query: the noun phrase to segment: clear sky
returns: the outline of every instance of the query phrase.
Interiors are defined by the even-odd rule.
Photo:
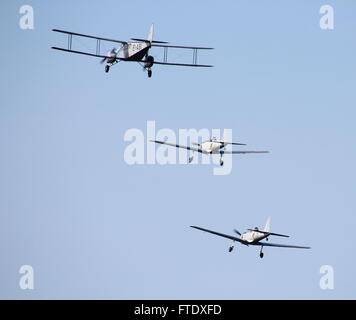
[[[165,299],[329,299],[356,298],[355,218],[356,108],[356,2],[352,0],[186,1],[21,1],[7,0],[0,3],[1,48],[0,161],[0,298]],[[180,128],[231,128],[235,141],[248,143],[247,147],[271,150],[269,155],[235,155],[231,175],[213,176],[214,165],[126,165],[123,155],[128,144],[123,138],[126,131],[134,127],[145,131],[147,120],[155,120],[157,129],[169,128],[177,132]],[[151,80],[136,63],[119,63],[106,75],[98,59],[50,50],[51,46],[66,46],[66,36],[50,31],[56,28],[126,40],[132,37],[146,37],[151,22],[155,22],[155,39],[183,45],[211,46],[217,49],[200,55],[198,62],[213,64],[214,68],[200,69],[154,66]],[[258,258],[258,248],[238,245],[231,254],[227,250],[232,241],[188,228],[196,225],[231,234],[234,228],[242,231],[255,226],[263,226],[268,216],[272,218],[271,231],[292,235],[290,239],[273,238],[269,241],[312,246],[311,250],[265,248],[265,259]],[[326,31],[319,28],[319,9],[324,3],[334,7],[335,30]],[[19,286],[21,265],[30,265],[35,269],[34,290],[21,290]],[[21,30],[19,9],[24,3],[34,7],[34,30]],[[334,290],[322,290],[319,285],[320,267],[328,264],[334,268]],[[185,59],[185,52],[174,52],[169,59]],[[95,49],[83,41],[76,44],[78,49]],[[163,52],[156,50],[153,54],[157,57]]]

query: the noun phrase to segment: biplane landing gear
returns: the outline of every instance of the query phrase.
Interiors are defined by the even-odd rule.
[[[151,78],[152,76],[152,70],[150,69],[146,70],[148,71],[148,77]]]
[[[105,66],[105,71],[106,73],[109,72],[110,68],[110,66],[108,65]]]

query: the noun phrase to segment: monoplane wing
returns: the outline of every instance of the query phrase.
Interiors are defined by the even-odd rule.
[[[231,142],[219,141],[218,142],[224,143],[226,145],[230,144],[231,145],[241,145],[246,146],[246,144],[242,143]]]
[[[182,149],[190,150],[202,153],[202,150],[200,148],[185,146],[180,145],[166,142],[162,141],[152,140],[149,141],[154,142],[159,144],[163,144],[179,148],[184,148]]]
[[[311,249],[311,247],[303,246],[290,245],[278,244],[263,242],[259,242],[254,245],[257,245],[273,247],[290,248],[296,248],[307,249]]]
[[[221,150],[217,150],[212,153],[217,154],[242,154],[259,153],[269,153],[269,151],[227,151]]]
[[[241,239],[237,237],[221,233],[210,230],[196,226],[190,226],[193,228],[216,235],[230,239],[234,241],[237,241],[241,243],[246,244],[246,242]]]

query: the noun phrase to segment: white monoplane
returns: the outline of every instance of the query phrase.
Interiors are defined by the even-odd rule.
[[[52,49],[79,54],[102,58],[101,62],[106,63],[105,68],[105,72],[108,72],[111,66],[121,61],[139,62],[147,72],[149,77],[153,76],[151,68],[155,64],[176,66],[199,67],[213,67],[210,65],[197,64],[197,54],[198,50],[208,50],[214,48],[203,47],[168,45],[167,42],[153,40],[154,27],[152,23],[149,31],[147,39],[131,38],[132,41],[124,41],[100,37],[56,29],[52,31],[63,33],[68,35],[68,48],[52,47]],[[191,64],[183,63],[167,62],[168,56],[168,48],[183,49],[189,49],[193,50],[193,60]],[[96,52],[94,53],[72,50],[72,42],[73,36],[95,39],[96,41]],[[107,41],[121,44],[121,47],[117,48],[113,48],[105,55],[101,54],[101,41]],[[149,55],[149,50],[153,47],[160,47],[164,48],[163,61],[156,61],[152,55]]]
[[[264,255],[262,251],[264,246],[272,247],[291,248],[310,249],[310,247],[302,246],[291,245],[277,244],[265,242],[261,242],[261,240],[266,239],[268,242],[268,237],[271,236],[290,237],[286,235],[270,232],[270,219],[269,217],[263,230],[259,230],[256,226],[254,229],[248,229],[248,231],[244,233],[240,233],[239,231],[235,229],[234,232],[238,234],[240,237],[233,236],[217,232],[196,226],[190,226],[193,228],[200,230],[217,235],[223,237],[239,242],[247,246],[251,245],[256,246],[261,246],[260,253],[260,258],[263,258]],[[229,246],[229,253],[234,249],[234,245]]]
[[[197,143],[193,143],[194,147],[190,146],[184,146],[163,141],[151,140],[153,142],[160,144],[164,144],[166,145],[193,151],[193,154],[189,158],[188,162],[191,163],[193,159],[194,153],[195,152],[206,154],[220,154],[220,164],[222,167],[224,163],[223,158],[223,154],[238,154],[261,153],[267,153],[270,151],[229,151],[225,150],[225,147],[230,144],[231,145],[245,145],[247,144],[240,143],[228,142],[219,140],[214,137],[211,138],[201,143],[201,144]]]

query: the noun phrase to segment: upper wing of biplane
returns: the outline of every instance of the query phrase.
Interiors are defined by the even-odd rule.
[[[123,41],[114,39],[100,37],[89,35],[68,31],[56,29],[52,29],[52,31],[62,33],[67,34],[70,36],[78,36],[83,37],[100,40],[115,42],[123,44],[127,43],[127,41]]]
[[[52,31],[67,34],[68,36],[68,47],[67,49],[58,47],[52,47],[52,49],[79,54],[103,58],[112,58],[105,55],[100,54],[100,41],[107,41],[119,43],[124,44],[128,42],[124,41],[113,39],[94,36],[68,31],[56,29],[52,29]],[[96,53],[83,52],[83,51],[72,50],[72,42],[73,36],[84,37],[92,39],[96,39]]]
[[[153,44],[150,46],[155,47],[172,48],[190,49],[203,50],[211,50],[215,48],[208,47],[204,47],[190,46],[183,46],[173,45],[169,45],[163,44],[165,45],[157,44]]]

